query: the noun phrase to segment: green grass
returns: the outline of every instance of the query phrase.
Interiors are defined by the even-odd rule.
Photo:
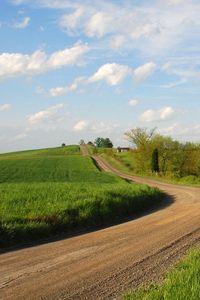
[[[133,174],[134,172],[134,162],[133,158],[131,154],[131,152],[117,153],[116,154],[115,152],[110,155],[109,155],[105,153],[102,154],[102,157],[116,168],[123,172],[127,173],[128,174]]]
[[[60,148],[39,150],[0,155],[0,246],[6,246],[25,241],[30,241],[45,237],[61,232],[70,232],[74,230],[86,228],[107,223],[145,210],[159,203],[162,193],[155,189],[144,186],[134,184],[130,184],[115,176],[101,171],[97,168],[90,157],[82,157],[79,152],[79,147],[73,146]]]
[[[181,263],[180,263],[171,271],[167,274],[165,279],[162,285],[153,285],[145,288],[141,288],[131,293],[124,297],[124,300],[183,300],[185,299],[196,300],[200,299],[200,247],[190,252]]]
[[[61,231],[66,232],[70,232],[71,230],[90,227],[96,225],[102,225],[108,222],[139,212],[144,211],[148,208],[158,204],[160,201],[161,194],[158,190],[143,186],[129,184],[122,181],[115,184],[100,184],[95,183],[91,184],[85,183],[38,183],[26,184],[22,183],[18,184],[4,184],[0,185],[0,196],[1,194],[0,209],[1,228],[0,239],[2,244],[6,245],[25,240],[31,240],[40,237],[46,236]]]
[[[0,183],[35,182],[99,182],[106,183],[115,182],[116,178],[105,173],[103,174],[96,168],[92,161],[90,157],[75,156],[69,155],[67,156],[59,156],[35,157],[35,156],[26,158],[14,159],[0,159]]]
[[[166,176],[159,174],[161,175],[154,175],[150,173],[148,174],[139,173],[135,172],[135,168],[133,155],[132,152],[117,153],[113,149],[113,152],[108,153],[107,154],[105,150],[101,155],[102,157],[103,158],[114,167],[122,172],[123,172],[130,175],[143,176],[150,179],[155,179],[163,182],[176,184],[200,187],[200,177],[189,175],[191,176],[186,176],[181,178],[177,178],[167,175]]]
[[[8,153],[0,154],[0,159],[13,159],[15,158],[20,159],[37,157],[46,156],[44,157],[53,156],[57,156],[76,155],[74,154],[80,155],[80,147],[76,145],[69,145],[69,146],[53,148],[40,149],[36,150],[31,150],[23,151]]]

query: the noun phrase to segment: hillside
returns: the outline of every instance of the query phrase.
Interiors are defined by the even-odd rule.
[[[31,205],[26,213],[28,226],[24,222],[18,233],[29,231],[29,236],[33,239],[33,228],[37,234],[35,238],[40,234],[47,237],[47,233],[69,232],[70,228],[67,218],[77,222],[70,223],[74,229],[76,224],[82,225],[82,229],[93,225],[99,222],[112,222],[117,221],[116,216],[128,213],[130,217],[128,222],[82,234],[69,237],[57,236],[56,241],[41,245],[15,250],[3,249],[0,258],[0,277],[1,295],[3,299],[23,299],[60,299],[64,298],[73,299],[116,299],[141,285],[160,281],[166,270],[182,257],[185,252],[199,241],[200,234],[199,225],[199,216],[200,208],[198,188],[187,187],[172,185],[140,177],[126,175],[107,164],[98,156],[95,161],[104,169],[125,178],[128,182],[120,181],[114,184],[78,183],[47,182],[48,190],[41,191],[40,186],[44,187],[42,183],[26,183],[29,189],[33,184],[38,190],[29,200],[25,192],[20,198],[24,197],[25,203]],[[137,219],[133,218],[135,210],[144,208],[144,203],[151,205],[155,203],[156,195],[155,190],[147,189],[143,186],[134,184],[136,182],[159,188],[169,195],[159,207],[139,215]],[[180,281],[188,275],[195,281],[197,268],[193,269],[184,266],[181,272]],[[44,215],[43,220],[35,218],[32,226],[28,223],[31,213],[37,216],[40,211]],[[19,220],[23,220],[23,214],[16,221],[16,226],[11,227],[14,234],[19,226]],[[193,290],[188,289],[188,284],[184,285],[191,295],[196,293],[197,280]],[[15,215],[21,211],[22,206],[13,206],[9,209],[19,208]],[[176,289],[178,281],[172,281],[172,289]],[[165,287],[158,288],[158,294],[161,288],[165,296]],[[47,209],[54,210],[54,214],[48,213]],[[15,239],[19,241],[19,236],[15,235]],[[55,219],[60,216],[60,223]],[[61,196],[60,189],[61,185],[63,187]],[[52,200],[53,208],[49,204]],[[41,198],[38,202],[38,193]],[[70,198],[65,198],[68,193]],[[7,185],[13,186],[13,182]],[[167,290],[171,289],[169,284]],[[51,218],[47,218],[51,214]]]
[[[100,171],[96,166],[91,158],[81,156],[78,145],[65,147],[22,152],[0,155],[0,228],[1,246],[6,246],[26,241],[31,241],[35,240],[62,232],[68,233],[75,230],[84,229],[94,226],[113,222],[120,218],[142,211],[159,203],[162,193],[155,189],[135,184],[131,184],[113,175]]]

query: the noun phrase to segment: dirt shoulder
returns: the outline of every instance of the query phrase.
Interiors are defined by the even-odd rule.
[[[130,289],[137,287],[141,283],[159,280],[168,267],[177,260],[193,245],[200,241],[200,189],[167,184],[123,174],[111,167],[100,158],[95,156],[94,158],[102,169],[112,172],[126,179],[158,187],[171,196],[174,201],[164,208],[142,217],[125,223],[82,235],[51,243],[0,255],[0,298],[5,299],[112,299],[119,297]]]

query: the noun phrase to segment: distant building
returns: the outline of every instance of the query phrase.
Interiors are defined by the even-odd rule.
[[[95,147],[94,142],[93,144],[90,140],[87,144],[88,145]]]
[[[130,150],[130,148],[128,147],[118,147],[117,150],[118,153],[125,152],[131,151]]]

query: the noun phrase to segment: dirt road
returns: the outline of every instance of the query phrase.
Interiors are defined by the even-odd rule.
[[[5,253],[0,256],[0,299],[44,299],[115,299],[131,288],[137,287],[140,283],[159,279],[163,272],[189,248],[200,240],[200,189],[171,185],[129,176],[125,176],[107,165],[100,158],[94,157],[105,171],[111,170],[119,175],[138,182],[144,182],[158,187],[168,193],[173,199],[173,203],[161,209],[137,219],[116,226],[55,242],[21,250]]]
[[[83,156],[89,156],[90,155],[89,152],[87,145],[83,144],[84,145],[80,145],[80,151]]]

